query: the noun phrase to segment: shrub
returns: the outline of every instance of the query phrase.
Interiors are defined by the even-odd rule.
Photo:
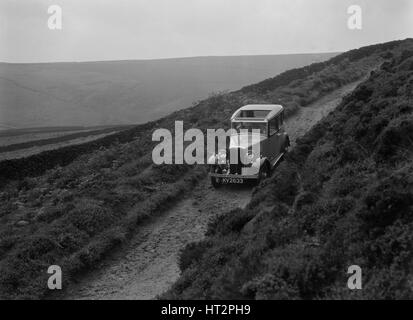
[[[78,202],[73,210],[69,212],[67,218],[67,222],[73,224],[77,228],[87,233],[92,236],[105,229],[116,221],[116,215],[106,208],[103,207],[97,202],[85,199],[83,199]]]
[[[184,271],[194,263],[202,258],[203,253],[209,245],[209,243],[207,242],[200,242],[196,243],[190,243],[183,248],[179,256],[178,265],[182,273]]]

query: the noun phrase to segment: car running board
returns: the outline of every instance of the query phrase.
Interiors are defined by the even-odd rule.
[[[282,158],[284,156],[285,152],[282,153],[278,156],[279,157],[272,161],[271,164],[271,165],[273,169]]]

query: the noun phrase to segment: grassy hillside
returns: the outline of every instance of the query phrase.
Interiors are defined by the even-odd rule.
[[[237,89],[245,85],[262,80],[291,68],[301,67],[314,62],[327,60],[336,54],[310,54],[230,57],[206,57],[158,60],[68,63],[24,64],[10,64],[0,63],[0,129],[9,127],[60,126],[131,124],[144,123],[161,117],[190,105],[195,101],[208,96],[211,92]]]
[[[183,196],[207,171],[201,166],[152,165],[151,152],[154,144],[151,140],[153,130],[160,128],[173,128],[175,120],[183,120],[186,127],[209,128],[226,127],[232,112],[243,104],[257,102],[284,103],[288,116],[335,89],[369,74],[372,69],[378,68],[380,64],[412,46],[412,40],[405,40],[354,50],[323,63],[317,63],[303,68],[287,71],[268,81],[230,93],[213,96],[188,109],[175,112],[169,116],[83,145],[67,147],[22,159],[0,162],[0,177],[2,181],[0,188],[0,298],[29,298],[42,297],[49,292],[45,288],[47,266],[57,264],[63,268],[66,284],[80,272],[91,268],[112,249],[139,231],[139,226],[146,218],[159,214],[174,201]],[[245,213],[239,213],[241,221]]]
[[[180,258],[181,278],[164,297],[178,299],[356,299],[413,299],[413,293],[413,52],[413,43],[409,41],[410,46],[401,51],[385,54],[389,59],[349,96],[329,115],[298,141],[296,146],[272,177],[257,188],[247,209],[229,212],[210,224],[206,240],[186,246]],[[347,288],[347,268],[352,265],[359,265],[362,269],[363,289],[352,291]]]

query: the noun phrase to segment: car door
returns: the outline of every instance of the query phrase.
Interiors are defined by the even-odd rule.
[[[278,157],[281,151],[282,139],[282,134],[280,129],[281,125],[281,123],[280,114],[269,120],[269,128],[268,149],[268,158],[272,161]]]

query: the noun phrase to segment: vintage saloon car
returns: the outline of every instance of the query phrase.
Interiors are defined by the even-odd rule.
[[[280,105],[258,105],[246,105],[237,110],[231,117],[231,135],[226,149],[222,149],[210,157],[208,161],[210,165],[209,175],[213,186],[218,188],[221,184],[238,183],[243,183],[249,180],[259,181],[268,177],[276,164],[280,161],[290,145],[289,137],[284,130],[284,108]],[[231,161],[230,156],[234,152],[238,153],[237,162]],[[259,130],[254,139],[251,136],[251,132],[257,132],[257,128]],[[259,143],[259,155],[253,152],[258,149],[256,143]]]

